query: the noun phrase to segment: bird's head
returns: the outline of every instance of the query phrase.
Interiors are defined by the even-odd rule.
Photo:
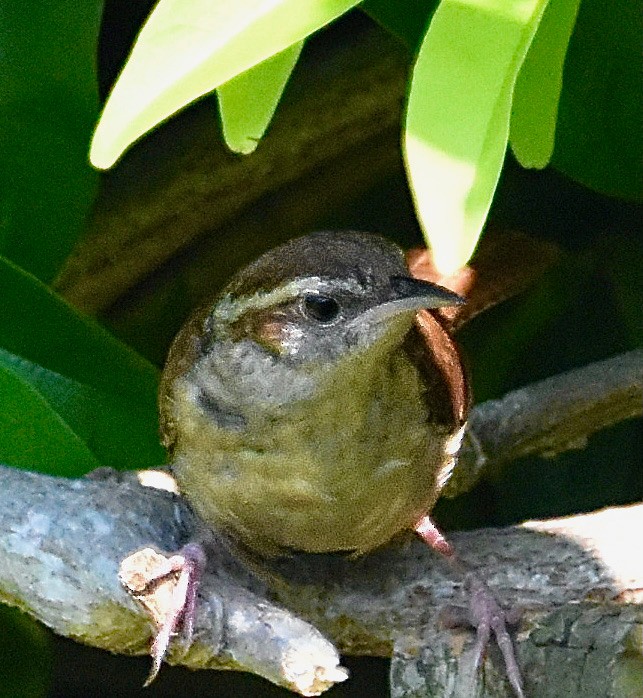
[[[419,309],[461,304],[463,300],[449,290],[411,277],[400,249],[380,236],[364,233],[320,232],[296,239],[268,252],[238,273],[222,293],[205,322],[205,344],[227,340],[254,343],[273,356],[293,366],[331,364],[351,354],[367,352],[374,347],[399,342],[410,328],[415,314]]]
[[[450,290],[410,277],[401,249],[378,235],[353,232],[321,232],[298,238],[270,251],[238,272],[214,303],[202,309],[182,328],[171,349],[161,383],[160,400],[163,439],[166,445],[173,444],[183,405],[194,405],[217,424],[240,429],[249,415],[292,409],[299,401],[312,399],[317,391],[347,376],[363,384],[405,338],[419,309],[459,304],[464,301]]]

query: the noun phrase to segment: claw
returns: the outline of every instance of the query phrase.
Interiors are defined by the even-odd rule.
[[[470,602],[470,619],[477,632],[475,663],[478,670],[486,653],[492,632],[503,657],[507,677],[517,698],[524,698],[521,673],[516,660],[514,645],[507,629],[507,617],[504,611],[499,605],[491,592],[482,581],[473,575],[470,575],[467,580],[467,585],[471,591]]]
[[[180,633],[183,644],[187,647],[192,641],[197,593],[206,560],[204,551],[200,545],[192,543],[185,546],[176,554],[168,558],[149,548],[138,551],[121,562],[119,577],[129,593],[143,605],[151,616],[157,630],[151,647],[152,667],[144,686],[148,686],[156,677],[173,637]]]
[[[521,673],[516,660],[514,645],[507,629],[507,615],[497,602],[489,589],[475,574],[469,573],[466,578],[466,585],[470,591],[469,611],[468,618],[469,622],[476,630],[475,666],[476,672],[480,670],[492,633],[503,657],[507,677],[517,698],[524,698]],[[429,547],[444,555],[461,572],[464,566],[455,555],[451,545],[427,515],[419,520],[414,529]]]
[[[429,516],[425,515],[414,525],[414,530],[430,548],[447,557],[453,556],[453,549],[451,545],[435,525]]]

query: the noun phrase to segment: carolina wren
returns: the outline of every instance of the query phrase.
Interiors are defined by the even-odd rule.
[[[302,551],[311,553],[343,551],[359,555],[384,544],[402,530],[413,529],[436,549],[451,556],[452,550],[428,516],[452,469],[465,424],[468,400],[464,371],[456,347],[438,320],[425,310],[462,304],[465,300],[448,289],[411,277],[401,249],[378,235],[353,232],[323,232],[296,239],[274,249],[240,271],[212,304],[205,306],[188,321],[171,347],[160,390],[161,431],[180,490],[203,520],[261,556],[270,556]],[[490,633],[496,634],[516,696],[522,696],[521,680],[501,610],[483,583],[470,573],[472,623],[478,628],[479,663]],[[187,586],[186,599],[157,636],[153,649],[155,675],[172,633],[191,620],[197,582]],[[189,576],[203,565],[203,556],[191,546],[183,557]]]
[[[259,554],[271,555],[290,550],[313,552],[350,551],[360,554],[383,544],[401,530],[411,528],[432,508],[453,464],[452,441],[463,425],[464,414],[455,415],[448,388],[413,322],[418,310],[464,303],[460,297],[444,288],[411,277],[400,249],[376,234],[323,232],[294,240],[269,252],[237,274],[214,303],[201,310],[180,332],[171,350],[163,377],[160,405],[163,436],[180,489],[206,523],[228,531]]]

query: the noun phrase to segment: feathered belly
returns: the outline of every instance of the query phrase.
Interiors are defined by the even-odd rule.
[[[367,440],[343,439],[341,434],[335,434],[331,445],[318,440],[306,441],[305,447],[293,448],[293,438],[278,441],[290,443],[290,449],[278,448],[274,442],[261,449],[239,448],[212,450],[202,456],[202,462],[195,462],[192,448],[190,464],[184,463],[180,452],[176,454],[175,470],[180,487],[191,494],[191,502],[198,513],[213,525],[230,530],[252,548],[265,555],[275,554],[286,549],[314,552],[347,551],[364,552],[383,544],[401,530],[409,528],[432,507],[437,497],[436,474],[448,457],[445,450],[446,437],[441,433],[428,434],[425,423],[422,428],[397,430],[397,434],[374,437]]]
[[[198,514],[215,527],[223,527],[265,556],[289,549],[313,552],[349,551],[364,552],[385,543],[399,531],[413,526],[433,505],[438,495],[437,478],[451,457],[447,450],[449,433],[445,426],[429,423],[423,384],[411,362],[402,353],[376,370],[364,371],[362,366],[348,366],[320,388],[315,397],[272,413],[259,405],[243,413],[244,427],[239,429],[216,428],[194,401],[181,401],[191,411],[180,415],[181,432],[174,455],[174,468],[180,488],[186,493]]]

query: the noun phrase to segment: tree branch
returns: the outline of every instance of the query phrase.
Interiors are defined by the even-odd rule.
[[[470,632],[442,629],[440,613],[448,606],[464,606],[466,593],[452,569],[421,543],[406,537],[357,561],[339,556],[300,555],[268,565],[247,567],[225,539],[208,531],[208,568],[202,585],[194,643],[185,652],[177,646],[168,660],[195,668],[226,667],[251,671],[307,695],[316,695],[343,677],[336,648],[315,628],[324,632],[343,653],[393,656],[393,692],[394,696],[437,695],[475,695],[470,661],[473,642]],[[504,606],[524,609],[516,637],[528,696],[626,695],[624,684],[641,670],[643,559],[638,553],[643,505],[503,529],[452,534],[452,540],[465,564],[476,568]],[[152,630],[148,618],[118,583],[119,562],[144,546],[170,552],[206,534],[179,496],[139,484],[136,473],[70,481],[8,468],[0,468],[0,595],[5,602],[19,606],[60,634],[119,653],[146,653]],[[573,421],[574,440],[618,419],[641,414],[641,369],[643,354],[639,351],[551,379],[475,408],[472,419],[488,444],[487,434],[496,434],[491,452],[500,462],[527,449],[561,450],[572,432],[544,418],[535,403],[548,404],[562,422]],[[484,695],[509,695],[500,663],[492,653],[486,662]],[[596,378],[584,392],[577,384],[581,375]],[[583,403],[611,405],[610,409],[577,409]],[[561,390],[565,395],[574,388],[575,400],[555,399]],[[520,433],[523,446],[515,447],[515,435]],[[553,680],[562,665],[565,677]],[[538,438],[537,429],[545,429],[547,437]],[[519,429],[522,418],[531,426]]]
[[[555,376],[511,392],[501,399],[488,401],[474,408],[467,427],[471,438],[466,439],[459,455],[457,468],[443,493],[446,497],[453,497],[470,490],[483,476],[497,472],[502,465],[516,459],[533,454],[551,457],[567,450],[583,448],[592,434],[627,419],[643,416],[643,349],[638,349]]]

